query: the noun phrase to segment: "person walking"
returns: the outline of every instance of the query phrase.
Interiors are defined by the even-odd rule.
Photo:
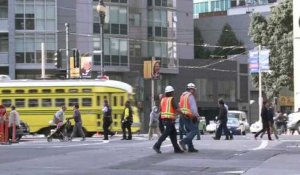
[[[85,136],[84,132],[82,128],[82,123],[81,114],[79,110],[79,105],[77,104],[75,104],[73,108],[73,116],[67,119],[74,119],[75,122],[72,133],[69,139],[71,142],[73,138],[77,133],[78,132],[79,132],[82,138],[81,142],[85,140]]]
[[[255,140],[257,137],[258,136],[265,131],[267,131],[269,141],[270,140],[272,140],[270,132],[270,128],[269,115],[268,113],[269,103],[268,101],[264,101],[263,104],[263,106],[261,112],[261,116],[263,128],[258,132],[254,135]]]
[[[274,135],[277,140],[279,139],[277,130],[275,126],[274,118],[275,112],[274,114],[274,109],[272,105],[272,103],[270,103],[270,105],[268,109],[268,117],[269,125],[271,130],[270,132],[272,131]],[[266,131],[264,131],[260,136],[260,138],[263,138],[263,134],[264,135]]]
[[[166,86],[165,91],[165,95],[162,99],[160,105],[162,122],[165,127],[165,129],[161,136],[159,137],[158,141],[154,144],[153,149],[159,154],[161,153],[160,149],[161,145],[166,138],[169,137],[173,146],[174,150],[174,153],[183,153],[183,152],[180,148],[177,142],[177,132],[175,127],[176,113],[182,114],[177,104],[174,99],[174,88],[171,86]]]
[[[187,133],[186,134],[185,138],[182,139],[179,143],[181,147],[183,150],[187,150],[186,145],[188,145],[188,152],[198,152],[198,150],[194,148],[193,144],[193,140],[197,133],[198,131],[199,133],[197,122],[199,120],[200,116],[198,112],[196,101],[194,96],[196,91],[196,87],[193,83],[189,83],[186,88],[186,91],[182,93],[181,98],[180,96],[180,101],[179,105],[182,112],[183,113],[182,120]]]
[[[112,110],[110,106],[109,105],[107,100],[104,100],[104,106],[102,110],[103,112],[103,125],[104,135],[104,139],[102,140],[108,140],[108,135],[111,135],[112,136],[116,134],[109,129],[109,128],[113,121],[112,120]]]
[[[56,124],[58,130],[63,124],[63,122],[65,118],[65,112],[67,108],[64,106],[66,105],[62,105],[60,110],[55,113],[53,120],[54,124]]]
[[[12,105],[11,108],[11,112],[9,114],[9,139],[12,139],[13,133],[13,126],[14,124],[16,128],[15,129],[16,133],[15,131],[15,137],[16,139],[16,134],[18,127],[19,129],[20,123],[19,114],[16,110],[16,107]]]
[[[233,138],[233,137],[229,130],[228,131],[227,123],[228,117],[227,119],[227,114],[228,110],[225,106],[224,102],[221,98],[218,102],[219,106],[219,112],[218,119],[217,119],[219,123],[219,125],[217,129],[215,137],[212,137],[216,140],[220,140],[222,133],[223,130],[226,136],[226,140],[232,140]]]
[[[121,121],[122,125],[123,137],[121,140],[132,140],[131,126],[133,122],[133,114],[132,109],[130,103],[130,101],[126,101],[125,106],[122,117]],[[126,128],[128,131],[128,138],[126,135]]]
[[[148,139],[152,141],[153,133],[156,133],[159,138],[161,135],[159,128],[159,122],[160,112],[158,107],[157,106],[153,106],[152,110],[150,114],[149,126]]]

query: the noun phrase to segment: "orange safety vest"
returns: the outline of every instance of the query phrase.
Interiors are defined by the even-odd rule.
[[[182,112],[183,113],[187,116],[190,117],[194,116],[193,115],[191,111],[191,108],[189,100],[189,96],[192,95],[192,94],[188,92],[185,92],[181,95],[179,105]]]
[[[161,101],[161,118],[164,119],[170,119],[174,120],[176,119],[175,110],[172,104],[172,101],[173,97],[163,97]]]

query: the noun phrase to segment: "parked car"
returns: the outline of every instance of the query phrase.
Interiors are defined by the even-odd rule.
[[[257,121],[251,125],[250,128],[250,132],[254,134],[258,132],[262,129],[262,122],[261,121]]]
[[[231,118],[234,118],[238,120],[240,125],[241,123],[245,129],[245,132],[249,131],[249,124],[248,122],[246,113],[242,111],[239,111],[229,110],[227,114],[228,120]],[[214,133],[216,130],[216,125],[215,121],[210,121],[210,124],[206,126],[206,131],[210,133]]]
[[[300,128],[300,112],[294,112],[296,113],[292,113],[288,115],[288,119],[287,128],[291,130],[298,130],[296,129]]]
[[[227,126],[230,132],[235,135],[246,135],[246,129],[245,125],[236,118],[228,118],[227,122]],[[216,130],[218,126],[218,124],[214,121],[210,121],[210,123],[206,128],[207,132],[212,133],[216,132]]]

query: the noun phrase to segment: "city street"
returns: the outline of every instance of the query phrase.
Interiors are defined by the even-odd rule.
[[[35,137],[29,137],[25,138],[19,143],[11,145],[0,145],[0,164],[1,174],[14,175],[18,174],[27,175],[39,174],[48,175],[79,175],[84,174],[91,175],[95,174],[108,175],[163,175],[168,174],[172,175],[215,174],[245,174],[249,175],[266,174],[299,174],[300,170],[298,163],[300,156],[300,136],[280,136],[280,141],[254,140],[252,133],[245,136],[235,136],[235,139],[231,141],[224,140],[216,141],[212,139],[212,135],[203,135],[200,140],[194,140],[195,148],[199,149],[199,153],[194,153],[174,154],[171,144],[169,140],[163,143],[161,150],[163,154],[156,154],[152,149],[155,140],[148,141],[146,135],[135,135],[132,141],[126,140],[120,140],[121,136],[115,136],[108,141],[103,141],[101,137],[88,138],[84,143],[78,138],[71,142],[60,142],[54,139],[52,143],[48,143],[45,138]]]

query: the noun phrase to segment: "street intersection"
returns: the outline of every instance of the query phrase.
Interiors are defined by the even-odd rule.
[[[172,146],[169,140],[165,141],[161,148],[162,154],[157,154],[151,149],[156,140],[147,140],[147,135],[135,135],[132,140],[120,140],[121,136],[114,136],[108,141],[104,140],[100,137],[89,138],[85,141],[80,141],[79,137],[70,142],[62,142],[55,140],[49,144],[44,137],[29,137],[25,138],[19,143],[11,145],[0,145],[0,171],[6,174],[11,175],[19,174],[26,175],[40,174],[51,175],[77,175],[86,174],[91,175],[95,174],[108,175],[149,175],[174,174],[182,175],[205,174],[209,175],[218,174],[245,174],[249,175],[264,174],[300,174],[300,168],[297,163],[300,158],[300,136],[281,136],[280,140],[269,141],[267,140],[254,140],[253,135],[249,134],[245,136],[235,136],[233,141],[223,140],[216,141],[212,139],[212,135],[203,135],[200,140],[194,140],[195,148],[199,149],[199,153],[192,153],[174,154]]]

